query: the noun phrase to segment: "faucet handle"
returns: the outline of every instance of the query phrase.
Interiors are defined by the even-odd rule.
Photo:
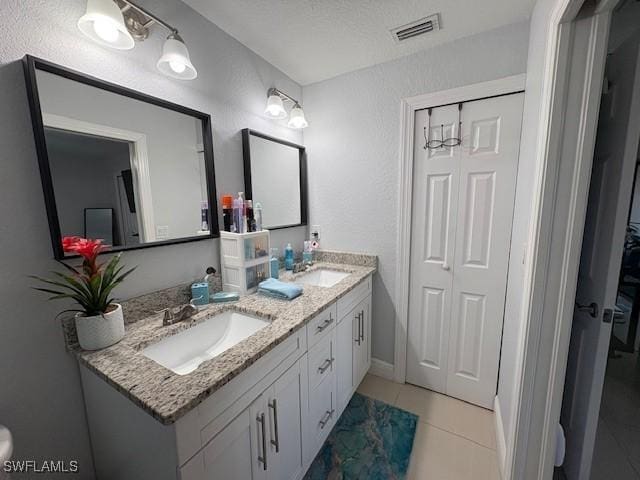
[[[165,308],[165,309],[155,312],[159,314],[163,312],[163,322],[170,322],[174,320],[174,314],[172,309],[170,308]]]

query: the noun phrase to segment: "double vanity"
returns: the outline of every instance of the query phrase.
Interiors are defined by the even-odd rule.
[[[79,361],[97,478],[121,480],[295,480],[303,477],[370,366],[372,276],[378,266],[376,256],[314,250],[314,265],[308,271],[295,274],[281,272],[281,280],[303,284],[305,293],[291,301],[246,294],[234,303],[208,304],[195,314],[188,299],[203,299],[183,285],[122,302],[122,313],[127,324],[123,340],[101,351],[81,351],[72,318],[64,324],[67,344]],[[282,256],[268,245],[244,247],[244,260],[234,273],[225,262],[225,231],[260,236],[258,231],[279,229],[290,245],[284,253],[303,247],[309,263],[310,235],[318,241],[318,232],[303,231],[308,221],[306,150],[302,145],[244,128],[235,138],[243,153],[242,162],[224,161],[222,178],[238,179],[244,169],[244,183],[230,181],[222,195],[222,226],[216,182],[211,115],[92,77],[42,59],[26,56],[23,63],[54,258],[78,264],[63,248],[63,236],[101,239],[111,252],[208,241],[212,249],[221,249],[221,277],[207,269],[208,290],[250,291],[272,273],[265,267]],[[226,200],[237,191],[239,206],[231,226]],[[182,305],[177,317],[153,312]],[[254,205],[262,222],[253,217]]]
[[[164,327],[161,315],[155,315],[128,325],[125,338],[118,344],[97,352],[78,351],[96,471],[99,478],[200,480],[207,479],[259,479],[292,480],[302,478],[370,366],[371,305],[372,277],[377,265],[375,256],[325,252],[309,271],[295,275],[286,272],[282,280],[304,284],[304,294],[293,301],[278,300],[256,294],[245,296],[233,304],[210,305],[188,320]]]

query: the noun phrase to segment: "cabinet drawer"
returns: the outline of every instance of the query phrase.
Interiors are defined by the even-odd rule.
[[[327,335],[334,327],[337,322],[336,306],[335,302],[321,312],[308,322],[307,327],[307,334],[308,348],[310,348]]]
[[[365,279],[350,292],[346,295],[338,300],[337,305],[337,312],[338,320],[340,321],[347,316],[358,303],[362,301],[365,297],[371,293],[372,285],[372,276],[370,275]]]
[[[326,377],[317,388],[310,392],[310,414],[309,418],[310,422],[310,437],[316,452],[325,440],[332,428],[336,420],[335,399],[335,377]]]
[[[309,378],[309,389],[311,392],[327,377],[332,376],[335,369],[335,329],[332,329],[331,333],[322,338],[309,352],[308,358]]]

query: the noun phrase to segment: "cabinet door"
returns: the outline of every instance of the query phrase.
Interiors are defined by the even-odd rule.
[[[336,347],[335,358],[337,382],[337,412],[339,417],[351,398],[352,393],[354,389],[353,360],[353,353],[355,342],[354,328],[355,320],[355,310],[353,310],[338,324],[336,332]]]
[[[293,480],[301,477],[303,473],[302,424],[303,389],[307,387],[303,383],[303,373],[300,366],[300,362],[297,362],[279,378],[267,392],[268,426],[269,461],[267,471],[268,480]]]
[[[270,454],[269,439],[270,435],[269,428],[269,422],[267,408],[267,391],[258,397],[249,407],[251,435],[251,443],[250,460],[252,468],[252,475],[245,479],[260,480],[267,480],[268,476],[268,470],[271,466],[273,459]],[[214,478],[224,479],[224,476],[218,476]]]
[[[352,370],[353,374],[354,390],[359,385],[369,368],[370,364],[370,333],[371,329],[370,314],[370,295],[358,305],[357,305],[353,312],[353,329],[352,327],[354,341],[352,358],[353,366]]]
[[[252,451],[253,439],[257,434],[251,414],[251,406],[239,415],[212,440],[203,450],[204,472],[204,480],[224,479],[229,480],[248,480],[256,477],[252,476],[253,465],[256,461]],[[196,475],[189,476],[183,473],[183,479],[190,478],[196,479]]]

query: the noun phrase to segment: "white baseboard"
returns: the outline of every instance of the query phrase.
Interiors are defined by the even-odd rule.
[[[394,381],[394,365],[376,358],[371,358],[371,365],[369,371],[370,374],[378,376],[384,378],[388,380]]]
[[[494,418],[495,422],[496,444],[496,449],[500,473],[502,478],[505,478],[506,447],[504,428],[501,412],[499,399],[497,395],[494,399]]]

